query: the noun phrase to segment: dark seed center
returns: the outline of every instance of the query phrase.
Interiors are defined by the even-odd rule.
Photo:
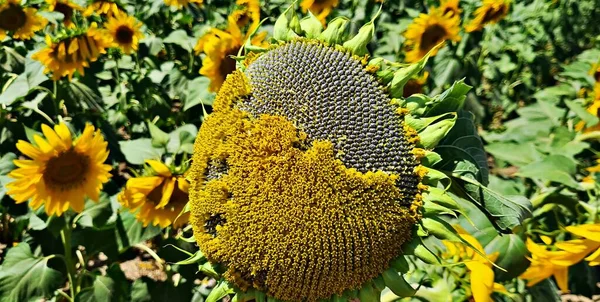
[[[81,154],[72,149],[70,149],[61,153],[57,156],[50,159],[47,164],[43,176],[44,181],[51,186],[56,186],[60,189],[63,190],[71,188],[85,182],[86,175],[90,167],[90,160],[87,155]]]
[[[126,26],[121,26],[117,29],[116,33],[116,37],[117,41],[121,44],[128,44],[132,43],[134,34],[133,30],[130,27]]]
[[[21,7],[17,5],[11,4],[8,8],[1,11],[0,14],[0,28],[9,31],[15,31],[25,25],[27,17],[25,13]]]
[[[421,41],[420,48],[422,50],[428,50],[432,48],[436,45],[442,42],[447,33],[444,27],[440,25],[436,24],[435,25],[428,27],[423,34]]]

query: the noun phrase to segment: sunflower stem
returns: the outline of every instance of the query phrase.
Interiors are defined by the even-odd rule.
[[[67,222],[66,226],[61,230],[60,234],[64,249],[64,259],[68,274],[70,292],[72,299],[75,299],[75,295],[77,294],[77,289],[73,281],[75,278],[75,268],[71,251],[71,223]]]

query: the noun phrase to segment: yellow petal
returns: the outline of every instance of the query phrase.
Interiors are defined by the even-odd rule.
[[[568,287],[568,267],[556,267],[553,274],[556,280],[556,282],[558,286],[561,290],[563,292],[569,292]]]
[[[574,226],[570,226],[566,227],[566,230],[574,234],[584,238],[598,242],[600,242],[600,224],[583,224],[585,225]]]
[[[548,236],[542,235],[541,234],[540,239],[547,245],[553,244],[552,243],[552,238]]]
[[[591,264],[594,263],[600,263],[600,248],[593,253],[588,256],[585,260],[590,262],[590,265],[594,266],[599,264]]]
[[[575,264],[579,262],[587,256],[591,252],[599,247],[600,247],[600,244],[594,241],[585,239],[576,239],[563,242],[559,242],[555,243],[555,246],[564,251],[558,251],[548,252],[549,259],[553,264],[563,266],[570,266]]]
[[[43,153],[49,153],[53,151],[53,147],[44,139],[40,136],[38,135],[34,135],[34,140],[37,145]]]
[[[502,284],[498,283],[494,283],[493,286],[493,291],[496,292],[504,294],[509,294],[508,290]]]
[[[55,125],[54,129],[55,131],[65,144],[68,149],[72,146],[72,138],[71,133],[69,129],[66,124],[62,123],[58,123],[60,124]]]
[[[166,177],[171,177],[172,175],[169,169],[166,165],[159,161],[155,160],[146,160],[146,164],[150,165],[151,167],[158,175]]]
[[[492,292],[493,288],[494,280],[494,274],[492,269],[485,264],[481,262],[477,261],[469,261],[464,263],[471,272],[471,278],[470,276],[472,294],[475,302],[486,302],[491,301],[490,296]]]
[[[16,147],[20,152],[29,157],[33,159],[36,159],[42,156],[43,154],[40,149],[34,146],[30,143],[22,140],[19,140],[16,145]]]
[[[177,178],[178,184],[178,189],[182,191],[183,192],[188,193],[190,184],[189,183],[184,177],[179,177]]]
[[[66,146],[59,136],[57,134],[52,128],[45,124],[42,124],[41,129],[44,135],[48,141],[50,145],[51,145],[55,148],[59,148],[62,150],[64,150]]]
[[[166,179],[164,184],[163,185],[162,190],[162,194],[161,199],[158,205],[156,205],[155,209],[163,208],[168,204],[170,200],[175,186],[176,178],[168,178],[170,179]]]

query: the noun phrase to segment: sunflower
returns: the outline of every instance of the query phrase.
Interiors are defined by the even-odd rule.
[[[76,27],[73,21],[73,16],[76,11],[83,11],[83,8],[75,3],[74,3],[69,0],[45,0],[49,7],[48,8],[49,11],[55,11],[60,13],[64,16],[63,21],[64,25],[70,28]]]
[[[100,15],[104,15],[110,17],[115,15],[121,12],[123,12],[120,8],[117,3],[107,0],[95,0],[87,6],[83,14],[87,17],[95,13]]]
[[[126,54],[137,51],[139,42],[143,35],[140,29],[142,24],[133,17],[122,12],[118,12],[108,19],[109,20],[105,23],[105,27],[112,37],[113,43],[113,47],[118,47]]]
[[[440,9],[432,9],[429,14],[420,14],[408,27],[404,35],[406,39],[406,45],[408,49],[405,60],[408,62],[415,62],[419,60],[433,49],[432,55],[436,54],[435,46],[447,40],[458,42],[460,39],[459,33],[460,29],[460,19],[458,14],[451,17],[448,15],[444,15],[444,11]]]
[[[219,89],[225,80],[226,76],[232,73],[236,67],[236,61],[231,57],[237,55],[240,49],[246,40],[250,38],[250,35],[258,25],[260,21],[260,15],[258,1],[254,0],[238,0],[238,5],[242,5],[246,7],[235,11],[228,18],[228,28],[224,30],[213,28],[209,32],[199,39],[194,49],[197,54],[204,52],[207,56],[203,59],[200,74],[208,77],[211,81],[209,88],[210,91],[215,92]],[[251,44],[261,46],[266,36],[266,31],[253,36],[251,39]],[[242,27],[248,27],[246,35],[242,33]]]
[[[415,292],[399,272],[405,273],[409,270],[395,261],[404,260],[404,253],[418,254],[425,249],[415,227],[421,220],[426,234],[431,218],[420,211],[421,206],[436,202],[430,197],[443,191],[425,185],[424,177],[428,170],[419,160],[446,135],[436,130],[455,120],[456,112],[445,112],[444,105],[435,108],[440,122],[432,128],[420,122],[422,109],[401,103],[403,86],[413,74],[396,73],[395,81],[386,81],[378,76],[391,70],[370,60],[365,47],[371,39],[374,27],[372,22],[362,27],[357,35],[346,41],[341,34],[350,20],[336,17],[324,30],[314,14],[301,21],[302,31],[290,25],[288,17],[279,17],[274,30],[274,43],[267,48],[248,53],[240,58],[242,63],[229,74],[216,96],[212,114],[206,118],[196,139],[191,168],[188,175],[190,183],[190,223],[204,259],[218,269],[219,288],[222,293],[233,292],[239,301],[275,299],[286,301],[312,301],[333,299],[371,301],[377,299],[386,285],[397,295],[409,295]]]
[[[300,6],[305,14],[308,10],[315,15],[320,20],[322,24],[325,24],[326,18],[330,14],[334,7],[338,6],[340,0],[301,0]]]
[[[92,23],[90,27],[79,33],[70,36],[62,37],[53,41],[50,36],[46,36],[46,41],[47,47],[34,54],[32,58],[41,62],[46,66],[45,72],[53,72],[52,79],[57,80],[64,76],[68,76],[70,81],[76,70],[83,76],[85,67],[89,67],[89,63],[97,60],[100,55],[106,53],[106,48],[110,46],[111,38],[102,30],[98,29],[96,23]]]
[[[186,223],[189,214],[185,214],[176,220],[188,201],[188,192],[189,182],[181,175],[173,175],[169,168],[160,161],[152,160],[147,160],[146,163],[152,168],[152,176],[136,177],[128,180],[124,190],[118,195],[118,199],[121,204],[133,212],[137,212],[137,218],[145,226],[151,223],[164,228],[172,224],[176,227]]]
[[[203,0],[164,0],[165,4],[176,8],[187,7],[189,3],[195,3],[199,5],[203,4]]]
[[[428,72],[424,72],[423,75],[416,77],[411,78],[405,85],[403,91],[403,97],[408,97],[414,94],[418,94],[423,93],[423,87],[427,81],[429,74]]]
[[[73,141],[70,129],[62,122],[53,128],[44,124],[41,128],[45,138],[38,135],[34,136],[34,144],[20,140],[16,146],[21,153],[31,159],[13,161],[18,168],[10,172],[9,176],[16,180],[6,185],[9,194],[18,204],[30,200],[30,205],[34,210],[44,205],[47,214],[60,216],[71,207],[77,212],[83,211],[86,197],[97,202],[104,183],[109,181],[111,166],[104,164],[108,156],[107,144],[99,130],[95,130],[92,125],[87,124],[82,134]]]
[[[456,16],[460,16],[462,9],[460,9],[459,4],[459,0],[442,0],[438,9],[441,11],[444,16],[452,17]]]
[[[22,7],[19,0],[8,0],[0,4],[0,41],[4,39],[9,33],[14,39],[27,40],[33,37],[36,32],[44,28],[47,24],[47,20],[37,14],[37,10],[33,8]]]
[[[504,18],[508,13],[510,6],[511,0],[483,0],[482,6],[475,11],[475,15],[474,19],[470,21],[471,22],[464,27],[467,32],[481,31],[487,24],[494,24],[498,22]]]
[[[460,263],[464,263],[469,273],[471,293],[474,302],[492,302],[491,295],[494,292],[506,293],[508,292],[502,284],[493,282],[495,275],[492,266],[492,262],[495,262],[499,255],[498,251],[484,257],[485,251],[479,241],[473,236],[466,233],[463,229],[459,227],[458,232],[465,241],[470,243],[470,246],[460,243],[447,240],[441,241],[447,250],[441,255],[445,259],[451,259],[452,262]]]

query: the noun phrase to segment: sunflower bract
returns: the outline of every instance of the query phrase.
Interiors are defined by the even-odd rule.
[[[401,245],[410,239],[412,229],[419,217],[417,210],[420,205],[420,181],[418,157],[415,151],[416,134],[403,123],[403,113],[386,94],[374,75],[367,72],[360,58],[319,42],[303,40],[280,45],[248,62],[245,73],[237,70],[228,76],[215,101],[213,114],[203,122],[196,143],[190,179],[191,222],[200,248],[210,261],[226,266],[225,278],[243,290],[256,288],[278,299],[299,301],[324,299],[359,287],[376,277],[389,267],[389,262],[401,254]]]

